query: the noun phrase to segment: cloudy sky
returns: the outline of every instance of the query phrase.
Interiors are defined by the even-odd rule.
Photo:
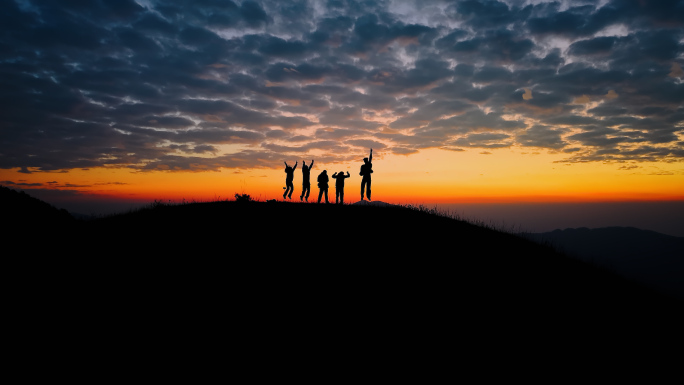
[[[235,175],[274,175],[275,195],[283,182],[282,162],[314,158],[319,165],[348,165],[353,172],[372,146],[379,168],[384,160],[387,178],[400,173],[389,166],[432,161],[417,168],[448,171],[448,164],[466,161],[471,165],[520,162],[518,169],[526,169],[527,161],[554,167],[610,167],[611,173],[660,175],[668,189],[682,188],[684,149],[684,1],[594,0],[575,1],[471,0],[304,1],[200,0],[0,0],[0,182],[6,186],[72,189],[107,185],[136,186],[135,178],[160,174],[179,180],[188,173]],[[458,175],[441,176],[443,186],[456,186]]]

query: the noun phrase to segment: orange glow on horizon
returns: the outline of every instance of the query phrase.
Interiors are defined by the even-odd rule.
[[[554,162],[565,158],[565,154],[526,153],[510,149],[492,150],[489,156],[476,151],[455,152],[439,150],[428,150],[409,156],[403,156],[374,152],[373,165],[372,199],[396,204],[444,203],[584,202],[639,201],[661,201],[684,200],[684,181],[681,163],[651,163],[619,164],[585,163],[568,165]],[[14,170],[0,170],[0,180],[14,182],[2,185],[12,188],[32,188],[76,190],[83,196],[136,201],[209,201],[233,199],[235,194],[247,194],[257,200],[282,199],[285,176],[282,166],[273,169],[259,168],[241,170],[223,169],[219,172],[138,172],[127,169],[98,168],[87,170],[72,170],[66,173],[37,172],[30,174],[21,174]],[[351,175],[345,186],[345,203],[353,203],[359,200],[361,178],[358,174],[362,160],[343,164],[315,164],[311,174],[311,193],[308,202],[316,202],[318,195],[316,177],[325,168],[330,176],[337,171],[349,171]],[[298,201],[302,189],[300,168],[295,172],[293,201]],[[334,201],[335,192],[334,181],[330,181],[329,196]],[[290,163],[298,158],[292,156]]]

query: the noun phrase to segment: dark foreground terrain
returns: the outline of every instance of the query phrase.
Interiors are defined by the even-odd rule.
[[[72,314],[81,314],[79,325],[95,332],[105,325],[112,338],[148,333],[153,340],[167,334],[190,331],[203,340],[226,337],[253,339],[255,346],[265,342],[304,343],[316,350],[316,344],[348,344],[355,340],[400,349],[408,344],[433,348],[459,348],[475,351],[548,344],[555,349],[586,344],[614,351],[626,347],[671,345],[681,337],[681,301],[663,295],[590,264],[556,253],[553,249],[519,237],[420,210],[399,207],[345,206],[274,202],[225,202],[155,205],[147,209],[89,221],[66,220],[41,223],[39,218],[18,218],[10,241],[24,246],[11,257],[22,264],[15,272],[25,282],[15,292],[34,295],[32,308],[44,309],[43,317],[69,320]]]
[[[526,234],[522,236],[541,242],[547,243],[566,254],[608,269],[628,278],[636,280],[665,293],[676,296],[684,300],[684,238],[671,236],[651,231],[627,227],[607,227],[594,229],[584,228],[557,230],[545,233]]]

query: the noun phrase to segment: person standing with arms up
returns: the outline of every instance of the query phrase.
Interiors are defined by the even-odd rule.
[[[350,177],[350,175],[348,171],[346,175],[346,177],[343,172],[338,172],[340,173],[335,173],[331,176],[336,179],[336,203],[343,204],[344,192],[344,181],[345,179]]]
[[[292,167],[288,166],[286,162],[284,162],[286,167],[285,166],[286,180],[286,187],[284,187],[285,191],[283,195],[283,199],[287,198],[290,199],[293,192],[293,183],[294,171],[297,167],[297,161],[294,166],[295,167]]]
[[[308,199],[310,192],[310,170],[314,164],[314,160],[312,160],[308,168],[303,160],[302,173],[303,178],[302,187],[303,189],[300,198],[300,202],[305,198],[308,203]]]
[[[361,177],[362,175],[361,188],[361,200],[364,201],[364,188],[365,190],[367,199],[370,201],[371,199],[371,174],[373,173],[372,166],[372,147],[370,150],[370,154],[369,158],[364,158],[364,163],[361,167],[360,172]]]

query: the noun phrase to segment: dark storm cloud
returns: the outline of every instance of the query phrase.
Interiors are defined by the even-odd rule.
[[[448,144],[460,147],[494,148],[500,148],[509,147],[514,143],[510,140],[511,136],[506,134],[494,133],[477,133],[475,134],[470,134],[464,137],[459,138]]]
[[[531,127],[527,130],[517,135],[516,139],[522,146],[529,147],[534,147],[556,149],[560,149],[566,146],[567,143],[562,139],[561,135],[567,131],[563,129],[553,129],[546,126],[536,125]]]
[[[426,125],[433,121],[438,120],[443,117],[462,113],[462,112],[473,107],[471,104],[460,100],[454,100],[445,99],[441,100],[436,100],[419,108],[412,114],[396,120],[390,124],[390,128],[397,128],[397,129],[418,127]]]
[[[533,147],[566,153],[568,162],[643,160],[682,161],[682,138],[684,134],[684,2],[670,0],[646,2],[637,0],[542,2],[479,0],[447,1],[331,1],[131,0],[0,0],[0,167],[25,173],[105,166],[147,170],[216,170],[222,167],[280,167],[282,157],[315,150],[330,162],[348,159],[362,146],[405,155],[429,148],[471,152],[472,148]]]
[[[452,18],[463,22],[470,27],[477,30],[479,29],[496,28],[507,25],[514,22],[519,18],[517,9],[511,9],[507,3],[499,1],[491,0],[477,1],[479,0],[466,0],[462,1],[454,2],[447,7],[446,13]]]
[[[189,19],[191,23],[204,24],[217,27],[258,27],[268,22],[269,17],[259,3],[252,1],[245,1],[239,4],[230,0],[199,0],[191,2],[180,0],[163,1],[153,2],[153,10],[160,13],[163,17],[173,22],[180,22],[185,19]]]
[[[520,35],[506,29],[499,29],[501,30],[488,31],[469,39],[458,42],[448,49],[445,49],[443,53],[455,59],[464,61],[477,62],[483,61],[488,62],[499,63],[504,62],[508,63],[522,59],[531,52],[535,45],[531,39],[522,37]]]
[[[493,130],[510,131],[525,128],[526,124],[519,120],[512,120],[504,119],[502,113],[490,112],[488,113],[478,109],[473,109],[463,114],[448,118],[434,121],[429,124],[426,128],[452,128],[462,132],[469,132],[479,130]]]

